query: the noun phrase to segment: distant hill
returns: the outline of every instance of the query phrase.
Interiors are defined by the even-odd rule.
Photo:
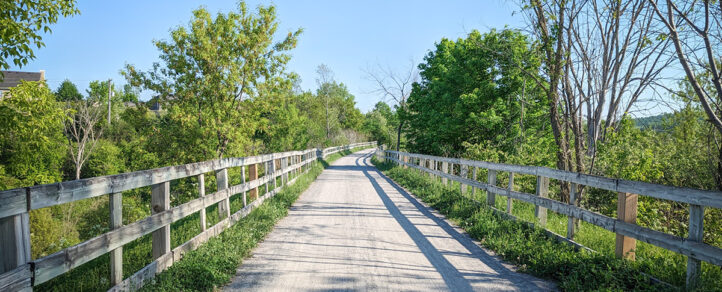
[[[672,113],[665,113],[657,115],[646,117],[637,118],[633,119],[636,127],[641,128],[649,128],[657,130],[662,130],[663,122],[664,118],[668,118],[672,116]]]

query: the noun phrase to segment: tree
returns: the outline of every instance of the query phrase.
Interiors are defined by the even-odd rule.
[[[83,99],[82,94],[78,90],[75,84],[70,81],[71,80],[65,79],[60,85],[55,93],[56,101],[77,101]]]
[[[318,66],[316,71],[318,75],[316,80],[318,87],[317,94],[324,99],[325,111],[326,133],[326,139],[329,140],[331,139],[331,125],[329,109],[330,107],[330,94],[328,86],[332,83],[334,83],[333,78],[333,73],[329,67],[324,64]]]
[[[670,42],[666,39],[655,37],[659,27],[653,20],[655,14],[646,0],[623,1],[607,0],[594,1],[570,1],[567,19],[565,45],[568,54],[564,63],[563,84],[561,89],[566,116],[572,116],[563,122],[570,125],[573,134],[577,171],[593,170],[596,153],[597,143],[603,142],[608,129],[616,129],[622,116],[630,114],[640,97],[644,95],[651,96],[662,82],[660,73],[673,61],[665,55]],[[582,122],[585,108],[587,132],[584,132]],[[582,157],[584,152],[591,158],[591,163]]]
[[[102,135],[103,129],[100,124],[104,115],[103,107],[98,103],[91,100],[83,100],[72,103],[69,107],[70,117],[65,124],[65,131],[68,144],[69,155],[75,167],[75,180],[80,179],[83,166],[93,153],[99,140]]]
[[[527,78],[522,69],[533,72],[539,67],[539,62],[532,47],[523,34],[515,30],[492,31],[482,34],[475,30],[466,37],[455,41],[442,39],[419,66],[421,81],[414,84],[406,108],[401,116],[403,122],[408,123],[408,148],[413,151],[438,155],[460,156],[471,145],[481,144],[511,153],[524,141],[524,132],[543,126],[540,116],[543,112],[545,100],[539,90],[526,85]]]
[[[396,126],[398,123],[397,116],[388,105],[380,100],[371,111],[366,114],[363,126],[364,131],[371,135],[371,140],[377,141],[379,145],[387,145],[393,148],[396,142],[394,141],[395,135],[393,135],[396,131]]]
[[[395,72],[389,68],[384,69],[380,64],[376,69],[370,69],[366,71],[366,75],[375,82],[376,86],[375,92],[382,95],[382,99],[391,99],[396,103],[397,113],[402,113],[406,111],[407,101],[412,91],[412,84],[418,80],[419,74],[413,61],[410,61],[410,68],[402,73]],[[400,151],[402,129],[404,128],[404,119],[400,119],[397,129],[396,150]]]
[[[63,124],[66,118],[66,112],[56,102],[52,93],[44,82],[23,82],[18,86],[11,89],[5,98],[0,99],[0,133],[0,163],[5,173],[0,181],[0,189],[5,189],[60,181],[62,176],[61,169],[65,152],[63,138]]]
[[[685,81],[689,86],[703,109],[708,121],[715,127],[718,133],[722,135],[722,61],[722,21],[722,1],[686,1],[679,4],[671,0],[660,1],[654,0],[648,0],[653,8],[658,20],[666,27],[666,33],[659,36],[663,38],[670,37],[674,46],[674,51],[676,58],[683,69],[686,77]],[[718,189],[722,190],[722,147],[718,146],[717,183]]]
[[[178,127],[178,131],[169,133],[175,137],[176,143],[183,146],[194,145],[199,153],[181,159],[192,161],[242,154],[251,147],[253,134],[257,126],[258,116],[261,111],[257,108],[262,97],[258,93],[259,88],[270,88],[288,79],[285,67],[290,58],[285,52],[295,47],[301,30],[290,32],[279,42],[273,42],[278,25],[274,6],[265,7],[259,6],[256,14],[249,13],[245,3],[239,2],[238,11],[213,16],[203,8],[195,10],[189,27],[180,27],[173,30],[168,41],[156,41],[155,45],[160,50],[162,63],[155,63],[150,72],[141,72],[129,64],[123,73],[132,85],[155,91],[169,107],[169,117]]]
[[[10,67],[10,58],[15,66],[22,67],[35,57],[32,46],[39,48],[44,46],[42,40],[41,33],[51,33],[50,25],[56,23],[60,16],[67,17],[80,13],[77,9],[75,0],[41,0],[37,1],[25,0],[17,0],[15,1],[0,1],[0,46],[0,69],[5,70]],[[0,72],[0,81],[3,75]]]
[[[599,0],[589,1],[549,1],[531,0],[525,2],[524,10],[540,46],[542,61],[541,78],[533,78],[536,85],[545,91],[549,101],[549,116],[557,149],[557,168],[565,170],[579,172],[593,172],[597,149],[609,129],[614,131],[622,117],[630,113],[641,96],[653,96],[664,83],[659,81],[662,71],[671,63],[665,52],[670,42],[656,36],[658,27],[653,20],[654,13],[647,2],[642,0],[628,1]],[[562,182],[563,199],[565,200],[570,186]],[[530,72],[531,77],[538,72]],[[580,188],[579,195],[584,191]]]

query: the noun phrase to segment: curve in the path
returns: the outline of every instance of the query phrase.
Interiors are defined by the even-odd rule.
[[[239,267],[236,277],[224,290],[298,291],[364,291],[368,290],[409,291],[523,291],[556,290],[555,284],[515,271],[514,267],[491,255],[459,228],[452,224],[435,211],[419,201],[373,167],[370,162],[371,150],[365,150],[339,159],[324,171],[290,208],[289,215],[280,221],[269,235]]]

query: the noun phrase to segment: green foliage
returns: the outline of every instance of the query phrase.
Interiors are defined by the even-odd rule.
[[[402,118],[408,122],[409,149],[415,152],[439,155],[458,156],[470,145],[479,144],[506,152],[514,152],[515,148],[528,132],[535,131],[543,125],[545,100],[542,94],[528,82],[523,70],[536,73],[539,62],[526,36],[515,30],[506,29],[501,31],[492,30],[484,35],[474,30],[466,38],[455,41],[442,39],[419,66],[422,82],[415,83],[408,101],[408,110],[402,113]]]
[[[385,102],[378,102],[371,111],[367,113],[362,127],[364,131],[370,135],[370,140],[377,141],[379,145],[387,145],[387,147],[392,148],[397,144],[396,139],[396,130],[398,126],[398,119],[396,114]]]
[[[76,1],[72,0],[61,0],[57,1],[49,0],[17,0],[15,1],[0,1],[0,46],[0,70],[7,70],[10,66],[10,58],[15,66],[22,67],[35,57],[32,46],[39,48],[44,46],[42,39],[42,34],[51,32],[50,25],[56,23],[60,16],[68,17],[80,13],[76,8]],[[0,72],[0,80],[2,80],[2,75]]]
[[[101,138],[97,143],[94,150],[90,155],[87,162],[84,165],[82,173],[83,178],[117,174],[121,173],[125,171],[125,162],[122,156],[122,150],[110,141]]]
[[[62,249],[73,245],[79,242],[77,231],[69,233],[65,232],[63,225],[63,221],[53,214],[53,208],[43,208],[30,212],[30,220],[31,232],[30,237],[32,243],[31,250],[31,257],[35,259],[51,254]]]
[[[311,122],[307,116],[301,113],[294,102],[296,100],[292,97],[287,97],[276,102],[276,107],[265,115],[267,118],[267,123],[256,133],[256,137],[262,140],[267,153],[268,152],[279,152],[305,149],[311,138],[307,134],[307,125]]]
[[[273,42],[278,25],[274,6],[265,7],[259,6],[256,14],[249,13],[245,3],[240,1],[238,11],[213,16],[203,8],[195,10],[188,27],[179,27],[171,31],[170,40],[154,42],[161,53],[162,64],[155,63],[152,71],[144,73],[129,65],[124,72],[131,84],[155,91],[169,107],[167,124],[174,130],[163,134],[173,136],[173,142],[167,144],[177,154],[174,162],[189,162],[229,156],[239,156],[252,152],[254,131],[259,125],[259,116],[265,105],[263,93],[291,84],[284,67],[290,58],[285,52],[295,47],[300,30],[289,33],[280,42]],[[187,151],[189,145],[194,145],[193,150]]]
[[[63,124],[66,118],[66,112],[55,100],[53,95],[44,82],[23,82],[18,86],[11,89],[5,98],[0,99],[0,155],[0,165],[3,165],[3,170],[0,174],[8,178],[0,179],[0,189],[6,189],[16,187],[55,182],[61,180],[61,169],[65,153],[65,139],[63,135]],[[4,185],[9,182],[15,185]]]
[[[666,113],[657,115],[639,118],[632,119],[636,127],[644,129],[653,129],[659,131],[664,130],[664,123],[665,119],[669,119],[672,114]]]
[[[75,84],[70,81],[71,80],[65,79],[60,85],[55,93],[56,101],[78,101],[83,99],[82,94],[78,90]]]
[[[361,133],[364,120],[364,116],[355,106],[355,98],[344,84],[333,81],[328,81],[325,83],[320,84],[315,94],[308,92],[300,93],[294,103],[300,112],[301,112],[308,118],[307,128],[308,140],[307,147],[316,147],[321,148],[351,143],[364,140],[366,139]]]

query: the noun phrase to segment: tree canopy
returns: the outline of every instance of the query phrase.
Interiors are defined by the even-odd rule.
[[[290,32],[277,43],[274,39],[278,26],[275,7],[258,6],[256,14],[249,12],[244,2],[240,2],[237,11],[213,15],[203,8],[195,10],[188,27],[179,27],[171,31],[169,40],[155,41],[162,63],[155,63],[150,72],[141,72],[131,65],[126,66],[125,74],[132,85],[156,91],[163,101],[170,106],[168,114],[179,130],[167,133],[176,137],[182,146],[197,145],[193,151],[177,150],[185,154],[185,162],[248,153],[252,148],[253,144],[251,139],[259,122],[259,114],[266,105],[264,94],[282,86],[291,87],[290,76],[285,71],[285,66],[290,57],[286,52],[295,47],[300,30]]]
[[[13,1],[0,1],[0,46],[0,70],[5,70],[9,68],[12,60],[12,64],[19,67],[26,65],[31,60],[35,58],[35,56],[32,46],[39,48],[44,46],[41,34],[52,32],[50,25],[56,23],[60,16],[68,17],[79,13],[75,0],[61,0],[57,1],[49,0],[15,0]],[[0,80],[2,80],[2,75],[0,72]]]
[[[484,35],[474,29],[467,37],[454,41],[443,38],[424,59],[423,63],[419,65],[421,81],[415,84],[408,102],[408,109],[400,114],[402,118],[408,121],[409,150],[439,155],[457,156],[464,152],[465,144],[485,143],[506,151],[513,151],[516,142],[523,138],[525,132],[540,126],[544,99],[524,75],[523,70],[533,71],[539,67],[539,62],[526,36],[515,30],[506,29],[501,31],[492,30]]]

